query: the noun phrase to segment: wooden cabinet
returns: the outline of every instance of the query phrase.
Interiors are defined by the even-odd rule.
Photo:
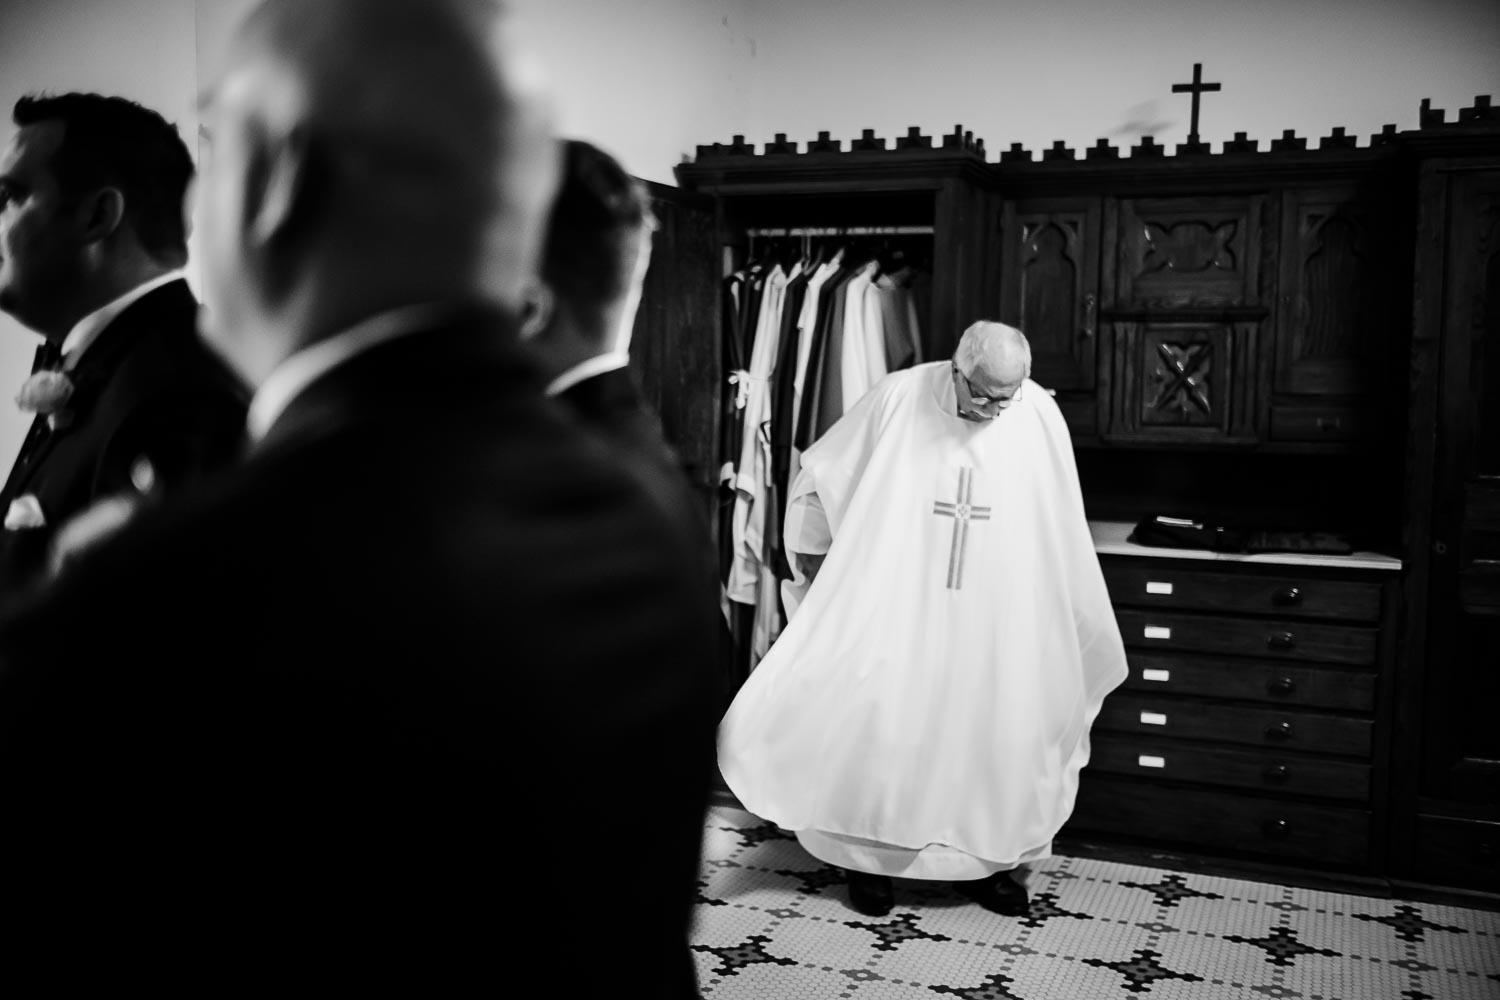
[[[1405,762],[1396,791],[1402,878],[1500,892],[1500,726],[1494,721],[1500,698],[1500,407],[1500,120],[1487,107],[1467,109],[1459,123],[1443,124],[1441,111],[1412,142],[1420,160],[1410,422],[1407,492],[1408,547],[1413,559],[1406,592],[1414,612],[1403,650],[1401,759]]]
[[[1214,449],[1282,453],[1368,453],[1391,445],[1398,429],[1387,404],[1402,392],[1396,364],[1402,349],[1400,260],[1403,237],[1398,157],[1389,145],[1356,150],[1344,146],[1322,150],[1237,151],[1165,159],[1071,158],[999,163],[994,172],[1004,202],[1000,318],[1024,330],[1034,345],[1033,377],[1053,390],[1079,446]]]
[[[1390,571],[1105,555],[1100,557],[1129,658],[1129,679],[1107,698],[1092,731],[1093,755],[1084,773],[1068,835],[1143,840],[1207,854],[1307,867],[1330,865],[1355,873],[1377,872],[1383,860],[1388,737],[1389,630],[1383,626],[1395,584]]]

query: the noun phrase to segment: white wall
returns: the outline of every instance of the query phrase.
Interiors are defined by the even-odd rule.
[[[608,148],[636,175],[671,183],[673,166],[698,145],[742,135],[759,145],[781,132],[802,143],[824,130],[845,141],[869,127],[889,139],[916,125],[936,137],[960,124],[985,139],[991,160],[1013,141],[1039,152],[1057,138],[1080,150],[1104,136],[1126,151],[1148,133],[1170,148],[1188,132],[1188,99],[1170,92],[1199,61],[1224,90],[1204,97],[1200,132],[1216,145],[1241,130],[1265,144],[1289,127],[1313,142],[1338,125],[1365,140],[1387,122],[1411,129],[1424,96],[1452,114],[1483,92],[1500,97],[1500,2],[1478,0],[510,0],[518,29],[551,73],[561,131]],[[233,27],[256,0],[0,0],[0,143],[10,139],[9,107],[28,91],[88,89],[131,96],[174,120],[196,152],[196,92],[209,82]],[[8,467],[28,423],[7,400],[28,369],[36,337],[0,315],[0,472]]]
[[[1423,96],[1454,113],[1482,92],[1500,97],[1500,3],[1495,0],[905,0],[751,0],[751,32],[756,44],[746,139],[761,144],[781,132],[802,143],[824,130],[845,141],[869,127],[889,139],[915,124],[936,137],[960,124],[984,139],[990,160],[1015,141],[1036,153],[1058,139],[1079,150],[1104,137],[1125,153],[1148,133],[1170,148],[1187,139],[1190,107],[1188,95],[1171,93],[1171,84],[1191,80],[1194,62],[1204,63],[1204,80],[1221,82],[1223,91],[1203,95],[1199,135],[1216,146],[1242,130],[1265,147],[1287,128],[1315,141],[1340,125],[1365,142],[1386,123],[1413,129]],[[728,130],[711,137],[728,142]]]
[[[742,128],[747,116],[753,43],[746,31],[743,9],[756,0],[510,0],[516,26],[549,68],[557,103],[559,130],[565,135],[586,139],[613,153],[634,175],[673,184],[672,166],[698,145]]]

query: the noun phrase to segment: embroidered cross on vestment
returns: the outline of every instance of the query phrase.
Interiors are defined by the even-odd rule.
[[[954,521],[946,587],[955,590],[961,589],[964,557],[970,521],[981,521],[990,519],[992,508],[972,505],[972,481],[974,469],[963,466],[959,471],[958,495],[955,502],[937,501],[934,505],[934,515],[951,517]]]

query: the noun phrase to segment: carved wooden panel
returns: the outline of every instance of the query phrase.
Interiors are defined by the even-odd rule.
[[[651,183],[652,204],[658,223],[631,342],[631,366],[639,378],[644,396],[661,418],[664,435],[677,450],[693,482],[704,491],[706,505],[717,481],[717,452],[719,393],[724,380],[719,325],[720,266],[713,203],[709,198]]]
[[[1475,216],[1476,230],[1475,251],[1472,261],[1474,289],[1471,295],[1468,335],[1468,353],[1473,363],[1469,371],[1470,385],[1475,401],[1474,445],[1469,471],[1470,476],[1500,476],[1500,185],[1494,185],[1480,197]]]
[[[1259,332],[1258,324],[1211,321],[1152,320],[1141,322],[1118,322],[1113,325],[1114,363],[1109,439],[1117,441],[1152,441],[1202,445],[1253,442],[1256,438],[1255,357]]]
[[[1500,695],[1500,563],[1494,559],[1494,540],[1500,533],[1500,168],[1458,175],[1450,180],[1444,265],[1442,366],[1439,387],[1432,552],[1427,628],[1429,638],[1424,705],[1424,763],[1421,792],[1429,797],[1494,805],[1500,801],[1500,727],[1495,726],[1493,708]]]
[[[1033,377],[1041,384],[1059,391],[1093,389],[1096,371],[1100,237],[1100,204],[1098,198],[1042,199],[1008,204],[1005,212],[1001,319],[1023,330],[1031,344]]]
[[[1117,301],[1113,304],[1122,310],[1158,310],[1193,308],[1257,306],[1261,301],[1259,282],[1263,195],[1239,197],[1205,197],[1162,199],[1122,199],[1119,204],[1119,238],[1116,277]]]
[[[1381,254],[1387,249],[1376,208],[1360,202],[1353,186],[1286,192],[1283,205],[1281,279],[1274,388],[1276,392],[1310,394],[1357,394],[1378,388],[1391,315],[1390,282],[1386,282]]]

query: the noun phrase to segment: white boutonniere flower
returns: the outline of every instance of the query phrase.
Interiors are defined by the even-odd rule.
[[[24,494],[13,499],[5,515],[3,528],[8,531],[17,531],[44,527],[47,521],[37,497],[32,494]]]
[[[24,411],[37,413],[47,416],[49,427],[56,430],[71,424],[72,415],[65,407],[74,393],[74,383],[66,373],[58,371],[39,371],[30,376],[22,386],[16,398],[17,405]]]

